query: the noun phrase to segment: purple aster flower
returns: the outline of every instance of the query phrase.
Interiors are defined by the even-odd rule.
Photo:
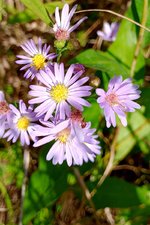
[[[106,121],[106,126],[109,127],[112,125],[115,127],[116,126],[116,122],[115,113],[116,113],[124,126],[127,126],[126,114],[124,113],[129,112],[134,112],[136,108],[137,109],[140,109],[140,105],[134,102],[133,100],[139,99],[141,91],[139,90],[137,85],[132,84],[131,79],[129,78],[122,81],[122,76],[116,76],[110,80],[108,87],[108,91],[106,92],[102,89],[97,89],[96,92],[100,97],[97,100],[98,104],[99,102],[100,107],[104,109],[104,113]]]
[[[87,17],[84,17],[81,19],[74,25],[70,27],[70,21],[74,14],[76,10],[77,6],[76,4],[69,13],[69,5],[67,4],[65,4],[63,8],[60,17],[59,11],[59,7],[56,7],[55,14],[55,18],[56,22],[53,27],[53,31],[57,40],[68,40],[70,36],[70,33],[76,29]]]
[[[81,111],[83,110],[83,106],[90,106],[90,103],[83,99],[83,97],[91,95],[91,91],[92,87],[84,85],[88,80],[89,78],[88,77],[84,77],[80,79],[79,79],[82,74],[82,71],[77,72],[79,73],[74,74],[74,65],[71,65],[65,75],[64,69],[64,65],[62,62],[60,65],[56,63],[54,65],[54,73],[50,70],[45,71],[47,72],[41,71],[39,77],[38,75],[38,80],[44,85],[30,85],[31,91],[28,93],[35,98],[29,100],[29,104],[36,104],[40,103],[40,105],[35,108],[35,112],[37,113],[37,116],[45,115],[44,119],[45,121],[49,119],[55,111],[60,117],[60,119],[65,119],[65,116],[70,116],[71,108],[71,106]]]
[[[38,39],[38,43],[37,47],[32,39],[27,41],[25,44],[21,45],[22,49],[30,56],[18,55],[16,56],[20,59],[16,61],[17,64],[21,64],[25,65],[19,70],[23,70],[27,69],[27,70],[24,75],[24,77],[28,79],[29,78],[33,79],[36,75],[39,70],[44,70],[47,66],[51,64],[51,60],[56,57],[56,54],[54,53],[49,54],[50,46],[51,45],[47,46],[47,44],[44,44],[44,46],[42,46],[42,42],[40,38]]]
[[[55,164],[62,164],[64,160],[66,160],[68,165],[68,166],[75,165],[82,165],[84,161],[88,163],[89,160],[93,162],[96,155],[100,154],[100,150],[99,141],[96,140],[97,136],[98,135],[94,135],[95,129],[90,129],[91,123],[84,123],[84,127],[78,118],[77,120],[67,119],[67,120],[60,122],[56,124],[49,122],[43,122],[43,126],[39,126],[38,125],[37,130],[33,131],[33,134],[38,137],[42,137],[32,146],[37,147],[43,145],[50,142],[50,141],[55,140],[55,142],[51,148],[50,149],[46,157],[47,161],[52,159],[52,163]]]
[[[2,137],[4,133],[6,128],[7,128],[7,122],[8,116],[10,113],[10,109],[5,99],[4,94],[1,90],[0,93],[0,138]]]
[[[97,35],[101,37],[102,37],[103,40],[110,41],[110,42],[115,41],[119,26],[119,24],[115,22],[114,22],[110,24],[108,22],[104,22],[103,27],[103,31],[97,31]]]
[[[8,141],[12,140],[13,143],[17,141],[18,137],[19,139],[20,137],[21,145],[29,145],[30,143],[30,136],[35,142],[35,139],[31,133],[36,125],[34,122],[38,120],[35,116],[35,114],[32,110],[32,107],[30,106],[27,108],[25,104],[21,99],[19,102],[19,111],[15,106],[11,105],[10,106],[11,111],[12,109],[12,113],[8,120],[9,128],[4,135],[3,138],[7,138]]]

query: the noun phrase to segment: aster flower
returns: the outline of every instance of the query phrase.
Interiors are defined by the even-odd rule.
[[[110,41],[110,42],[115,41],[119,26],[119,24],[115,22],[114,22],[110,24],[108,22],[104,22],[103,27],[103,31],[97,31],[97,35],[101,37],[103,40]]]
[[[67,120],[60,122],[56,124],[49,122],[43,122],[43,126],[38,126],[36,130],[34,131],[33,132],[34,136],[41,137],[33,146],[36,147],[43,145],[50,142],[50,141],[55,140],[55,142],[51,148],[50,148],[48,153],[46,157],[47,161],[52,159],[52,163],[55,164],[62,164],[64,160],[66,160],[68,165],[68,166],[75,165],[82,165],[84,161],[88,163],[89,160],[93,162],[96,155],[100,154],[100,150],[99,141],[96,140],[97,136],[98,135],[94,135],[95,129],[90,129],[91,123],[84,123],[83,127],[79,120],[74,121],[71,119],[67,119]]]
[[[38,39],[38,43],[37,47],[32,39],[27,41],[25,44],[21,45],[22,49],[30,56],[18,55],[16,56],[20,59],[15,61],[17,64],[21,64],[25,65],[19,70],[23,70],[27,69],[27,70],[24,75],[24,77],[28,79],[29,78],[33,79],[40,70],[44,70],[47,66],[51,65],[51,60],[56,57],[56,54],[53,53],[49,54],[50,46],[51,45],[47,46],[47,44],[44,44],[44,46],[42,46],[42,42],[40,38]]]
[[[0,92],[0,138],[2,137],[4,133],[7,126],[7,120],[8,116],[10,113],[10,109],[5,99],[4,94],[1,90]]]
[[[30,106],[27,108],[25,104],[21,99],[19,102],[19,111],[15,106],[11,105],[10,106],[11,111],[12,109],[12,113],[11,115],[8,119],[9,128],[4,135],[3,138],[7,138],[8,141],[12,140],[13,143],[17,141],[18,137],[19,139],[20,137],[21,145],[29,145],[30,143],[30,138],[31,138],[35,141],[34,137],[31,134],[31,133],[36,125],[34,122],[38,120],[35,116],[35,114],[32,110],[31,106]]]
[[[57,40],[68,40],[70,36],[70,33],[76,29],[87,17],[84,17],[81,19],[74,25],[70,27],[70,21],[74,14],[76,10],[77,6],[76,4],[69,13],[69,5],[67,4],[65,4],[63,8],[60,17],[59,11],[59,7],[56,7],[55,14],[55,18],[56,22],[53,27],[53,31]]]
[[[96,92],[100,97],[97,100],[98,104],[99,102],[100,107],[104,109],[104,114],[106,121],[106,126],[109,127],[112,125],[115,127],[116,126],[116,122],[115,113],[116,113],[124,126],[127,126],[126,114],[124,113],[129,112],[134,112],[136,108],[137,109],[140,109],[140,105],[134,102],[133,100],[139,99],[141,91],[139,90],[137,85],[132,84],[131,79],[129,78],[122,81],[122,76],[116,76],[110,80],[108,87],[108,91],[106,92],[102,89],[97,89]]]
[[[36,104],[40,103],[40,105],[35,108],[35,112],[37,113],[37,116],[45,115],[44,120],[46,121],[51,117],[54,112],[60,116],[60,119],[65,119],[65,116],[70,116],[71,108],[71,106],[81,111],[83,110],[83,106],[90,106],[90,103],[83,99],[83,97],[88,96],[92,93],[89,91],[93,88],[92,87],[83,85],[87,82],[89,78],[87,77],[86,77],[79,79],[82,74],[82,71],[77,72],[79,73],[74,74],[74,65],[71,65],[67,71],[65,75],[64,69],[64,65],[62,62],[59,66],[59,64],[55,63],[54,66],[54,73],[50,70],[45,71],[47,72],[41,71],[38,77],[38,80],[44,85],[30,85],[31,91],[28,93],[35,98],[29,100],[29,104]]]

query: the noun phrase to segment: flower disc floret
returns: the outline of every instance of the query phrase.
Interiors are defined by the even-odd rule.
[[[27,130],[28,126],[29,126],[30,122],[29,118],[25,116],[24,116],[20,118],[19,117],[17,124],[18,129],[23,130]]]
[[[34,56],[32,60],[33,62],[33,67],[34,65],[37,70],[42,69],[44,68],[45,64],[45,60],[46,60],[44,56],[42,54],[38,54]]]
[[[68,88],[64,86],[66,85],[61,84],[59,84],[53,87],[52,88],[50,92],[50,95],[56,103],[60,103],[62,101],[67,99],[68,95]]]
[[[66,143],[70,134],[70,129],[69,128],[65,128],[65,129],[59,132],[57,136],[58,140],[63,143]]]

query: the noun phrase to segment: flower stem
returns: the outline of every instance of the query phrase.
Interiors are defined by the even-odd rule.
[[[30,158],[29,150],[26,146],[24,149],[23,162],[24,172],[24,176],[22,185],[21,194],[21,201],[20,214],[19,221],[19,225],[20,225],[24,224],[22,223],[23,217],[23,206],[24,200],[26,189],[26,185],[28,178],[28,173]]]
[[[110,10],[102,9],[90,9],[86,10],[81,10],[74,13],[76,14],[80,13],[84,12],[82,13],[89,12],[104,12],[112,14],[124,19],[125,19],[144,29],[145,30],[150,32],[150,29],[144,26],[144,25],[137,22],[125,16]]]
[[[92,197],[96,194],[97,190],[102,184],[112,171],[114,166],[115,149],[116,144],[119,131],[119,128],[116,128],[116,130],[114,138],[112,143],[110,147],[110,156],[109,161],[105,170],[102,176],[97,184],[96,188],[91,192],[91,195]]]
[[[143,27],[145,26],[147,20],[148,12],[148,0],[144,0],[143,9],[142,21],[141,22],[142,27],[140,27],[139,35],[136,46],[133,59],[131,67],[130,76],[131,77],[133,78],[135,72],[135,68],[136,66],[137,60],[140,50],[141,45],[143,40],[144,35],[144,31],[145,31]]]

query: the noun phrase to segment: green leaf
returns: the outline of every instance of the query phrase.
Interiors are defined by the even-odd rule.
[[[144,115],[148,118],[150,118],[150,103],[149,99],[150,95],[150,87],[146,87],[142,89],[141,90],[141,96],[139,100],[139,102],[140,104],[145,106],[145,110]]]
[[[150,122],[141,114],[142,113],[138,111],[128,115],[128,126],[126,127],[121,126],[119,132],[119,134],[116,146],[116,153],[114,163],[116,164],[120,161],[124,159],[132,149],[137,142],[138,144],[138,141],[142,140],[142,139],[150,134]]]
[[[41,0],[21,0],[22,3],[29,9],[38,17],[42,20],[47,24],[49,25],[51,22],[52,24],[52,22],[47,13],[43,3],[42,4]]]
[[[148,188],[144,186],[142,187],[138,187],[132,184],[118,178],[112,177],[108,178],[107,178],[98,190],[93,198],[93,200],[97,209],[102,208],[108,207],[115,208],[122,208],[134,206],[142,204],[150,204],[150,190],[148,190]]]
[[[0,0],[0,22],[2,19],[2,12],[4,7],[4,3],[3,0]]]
[[[92,49],[89,49],[81,53],[75,57],[75,61],[84,65],[87,67],[98,70],[100,70],[109,74],[111,77],[115,75],[122,75],[125,77],[127,77],[128,73],[128,70],[116,60],[111,56],[104,52]]]
[[[91,106],[92,107],[86,107],[83,113],[83,115],[85,119],[86,122],[90,122],[92,123],[92,127],[95,128],[97,128],[100,120],[101,114],[101,110],[97,102],[96,101],[92,101],[92,103],[90,100]]]
[[[21,12],[18,12],[14,14],[9,16],[8,21],[8,23],[12,24],[19,23],[26,23],[36,19],[38,17],[28,9],[25,10]]]
[[[42,147],[40,155],[39,160],[39,170],[41,171],[45,171],[50,178],[54,180],[54,188],[56,192],[57,197],[59,197],[65,190],[68,184],[67,183],[67,175],[69,171],[69,168],[65,162],[61,165],[53,165],[51,161],[46,161],[46,157],[47,153],[49,150],[52,144],[48,144]]]
[[[54,188],[54,182],[45,172],[41,171],[37,171],[32,174],[29,184],[28,189],[25,196],[23,208],[24,209],[24,213],[23,224],[28,224],[42,208],[50,206],[56,199],[56,194]]]

